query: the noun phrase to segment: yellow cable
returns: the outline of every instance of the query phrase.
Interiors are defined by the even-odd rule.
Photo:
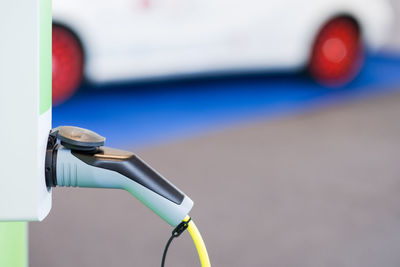
[[[196,248],[197,249],[201,264],[202,267],[211,267],[210,261],[209,258],[205,244],[199,231],[194,222],[190,218],[189,216],[186,216],[184,220],[186,222],[190,220],[189,224],[188,225],[188,230],[195,244]]]

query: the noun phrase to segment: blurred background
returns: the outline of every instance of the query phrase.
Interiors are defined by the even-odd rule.
[[[369,0],[285,1],[167,0],[64,1],[53,0],[53,126],[72,125],[94,130],[107,138],[106,145],[134,151],[192,198],[195,204],[191,214],[203,234],[213,266],[399,266],[400,232],[400,163],[400,1]],[[41,223],[30,223],[30,263],[32,267],[62,266],[159,266],[163,250],[172,228],[126,192],[111,190],[54,188],[52,213]],[[172,243],[165,266],[199,266],[196,252],[187,233]]]

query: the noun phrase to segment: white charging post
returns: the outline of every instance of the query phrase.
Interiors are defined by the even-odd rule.
[[[44,173],[44,165],[46,146],[49,131],[51,126],[51,0],[14,0],[10,1],[0,1],[0,146],[0,222],[0,266],[26,266],[28,258],[20,253],[26,253],[27,228],[26,221],[36,221],[44,219],[51,209],[51,191],[46,188]],[[3,223],[7,221],[18,221],[23,223]]]

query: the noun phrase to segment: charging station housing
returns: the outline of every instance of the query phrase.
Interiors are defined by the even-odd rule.
[[[51,209],[51,191],[46,187],[44,165],[47,140],[51,125],[51,66],[52,62],[51,53],[51,0],[13,0],[11,1],[0,1],[0,37],[2,41],[0,52],[0,154],[0,221],[36,221],[44,219]]]

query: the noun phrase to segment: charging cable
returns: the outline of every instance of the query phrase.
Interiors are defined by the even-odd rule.
[[[193,240],[197,250],[202,267],[211,267],[209,258],[205,244],[200,233],[198,229],[193,221],[190,216],[186,216],[182,222],[172,231],[172,234],[167,243],[163,255],[162,260],[161,267],[164,267],[165,263],[166,255],[169,247],[173,239],[178,237],[187,229]]]

